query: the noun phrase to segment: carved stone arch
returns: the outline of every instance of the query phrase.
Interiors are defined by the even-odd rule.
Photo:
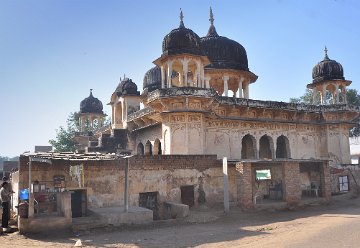
[[[144,155],[144,145],[140,142],[137,146],[137,155]]]
[[[152,155],[153,153],[152,152],[153,148],[151,143],[149,140],[146,142],[145,149],[145,155]]]
[[[259,141],[259,158],[273,159],[273,154],[274,146],[273,141],[271,137],[265,134],[265,135],[262,136]]]
[[[331,83],[330,82],[327,86],[326,84],[326,102],[327,104],[331,104],[335,103],[336,95],[336,88],[335,84]]]
[[[242,139],[241,158],[244,159],[252,159],[256,158],[257,151],[256,146],[256,140],[253,135],[247,134]]]
[[[161,155],[162,153],[162,149],[160,140],[157,138],[156,140],[155,138],[153,153],[155,155]]]
[[[277,141],[276,152],[276,158],[291,158],[290,147],[289,141],[287,137],[283,135],[282,135],[278,137],[276,143]]]
[[[172,68],[171,81],[171,86],[174,87],[178,87],[182,86],[183,74],[183,70],[181,61],[178,59],[174,59],[176,60],[173,60]]]

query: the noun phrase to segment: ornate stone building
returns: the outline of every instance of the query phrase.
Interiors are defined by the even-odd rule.
[[[326,198],[330,198],[329,165],[350,164],[349,129],[353,127],[355,119],[358,115],[358,109],[346,103],[346,87],[352,82],[345,79],[341,64],[329,58],[325,48],[325,58],[314,67],[312,75],[313,81],[306,86],[313,91],[313,105],[254,100],[250,96],[250,86],[259,77],[249,70],[246,50],[240,43],[218,34],[215,28],[213,14],[210,10],[210,27],[206,36],[201,38],[193,31],[184,25],[182,11],[180,15],[180,25],[165,36],[162,45],[162,54],[153,62],[156,66],[147,71],[144,77],[142,93],[138,92],[136,84],[130,79],[124,78],[113,93],[109,104],[112,109],[112,124],[108,129],[97,134],[99,141],[88,147],[88,151],[110,152],[127,151],[139,155],[211,155],[216,154],[218,159],[225,157],[235,165],[239,174],[237,200],[242,206],[251,206],[259,192],[269,195],[270,189],[278,187],[282,199],[289,203],[298,202],[305,190],[312,191]],[[273,180],[261,180],[260,173],[264,173]],[[104,140],[111,140],[110,145],[104,146]],[[325,97],[328,91],[331,98]]]
[[[136,84],[130,79],[124,78],[111,97],[112,116],[111,135],[117,130],[126,130],[129,134],[126,148],[136,154],[217,154],[218,158],[227,157],[231,160],[252,159],[274,159],[281,158],[304,159],[329,159],[331,164],[350,163],[348,131],[352,126],[354,118],[358,115],[357,110],[346,104],[345,89],[352,82],[345,79],[341,64],[329,59],[326,49],[324,60],[318,63],[313,70],[313,82],[307,86],[314,91],[314,105],[308,105],[269,101],[250,100],[250,85],[256,82],[257,76],[249,70],[246,51],[242,45],[226,37],[219,36],[215,28],[212,11],[210,17],[210,27],[206,36],[201,38],[193,31],[185,27],[181,13],[179,26],[164,37],[161,56],[153,62],[157,65],[145,73],[142,94],[138,93]],[[331,93],[330,101],[325,99],[326,91]],[[101,146],[93,149],[101,151]],[[140,103],[144,106],[141,110]]]

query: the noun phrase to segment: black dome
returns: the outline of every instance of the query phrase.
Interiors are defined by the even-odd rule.
[[[118,96],[125,95],[137,95],[141,94],[137,91],[137,86],[131,79],[123,77],[125,78],[120,82],[115,91]]]
[[[93,97],[92,92],[92,88],[90,91],[90,96],[81,101],[80,106],[80,113],[98,113],[103,114],[103,106],[101,101],[97,98]]]
[[[313,83],[317,83],[326,80],[335,80],[337,79],[344,80],[344,74],[342,65],[334,60],[329,59],[329,58],[327,54],[327,50],[325,47],[325,55],[324,59],[320,62],[313,68],[312,73]]]
[[[215,27],[213,24],[214,19],[211,8],[210,10],[210,19],[211,25],[208,32],[207,36],[201,38],[201,46],[205,55],[208,57],[211,63],[204,68],[213,69],[233,69],[240,70],[249,71],[248,65],[248,61],[246,51],[242,45],[237,42],[226,37],[219,36],[216,31]]]
[[[205,67],[205,69],[209,68],[214,69],[233,69],[240,70],[249,71],[246,51],[243,46],[238,43],[237,42],[226,37],[218,36],[207,36],[202,38],[201,39],[201,45],[204,53],[209,59],[211,63]]]
[[[180,14],[180,19],[181,19],[179,28],[173,29],[170,33],[165,36],[163,40],[162,47],[163,55],[173,55],[177,54],[186,53],[197,55],[202,55],[201,47],[200,42],[200,38],[195,32],[190,29],[185,28],[183,21],[182,10]]]
[[[143,90],[147,90],[149,92],[153,91],[157,89],[161,88],[161,71],[160,67],[156,66],[146,72],[144,77],[143,84]]]

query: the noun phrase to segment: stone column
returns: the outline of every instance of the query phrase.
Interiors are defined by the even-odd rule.
[[[301,186],[300,173],[300,167],[298,162],[284,162],[283,167],[283,199],[286,201],[288,205],[294,205],[298,204],[301,200],[301,191],[300,184]]]
[[[239,90],[238,96],[239,98],[243,98],[243,94],[242,90],[243,86],[243,80],[244,80],[242,76],[239,81],[239,87],[238,92]]]
[[[193,77],[193,85],[191,86],[202,87],[198,84],[200,83],[198,79],[198,69],[196,69],[194,74]]]
[[[179,83],[180,87],[183,87],[184,85],[184,76],[183,72],[179,72]]]
[[[252,181],[253,183],[252,167],[251,163],[247,162],[238,162],[236,163],[237,179],[237,184],[236,182],[237,188],[237,204],[242,208],[249,209],[253,207],[253,192]]]
[[[244,93],[244,98],[249,99],[249,87],[250,81],[249,81],[245,84]]]
[[[227,98],[228,96],[228,84],[229,76],[225,76],[223,77],[224,85],[224,94]]]
[[[204,87],[203,85],[203,81],[201,79],[201,71],[200,62],[198,61],[196,61],[196,82],[197,86],[202,88]]]
[[[205,87],[209,89],[210,87],[210,81],[211,77],[207,76],[206,78],[205,76],[205,80],[206,84]]]
[[[159,67],[161,68],[161,88],[165,88],[165,73],[164,66]]]
[[[339,86],[337,83],[335,87],[336,97],[336,102],[334,103],[339,104]]]
[[[183,69],[184,79],[182,87],[183,86],[188,86],[188,66],[189,60],[185,58],[186,59],[184,59],[180,62],[182,62]]]
[[[348,104],[347,103],[347,93],[346,95],[347,91],[346,86],[344,86],[343,91],[344,91],[343,95],[344,93],[343,99],[344,97],[344,103]]]
[[[255,157],[257,159],[259,159],[260,155],[259,157],[260,149],[260,138],[256,138],[256,142],[255,140],[256,144]]]
[[[318,92],[316,88],[317,87],[313,88],[312,92],[313,102],[314,106],[317,102],[317,92]]]
[[[326,85],[323,85],[322,89],[321,104],[324,105],[326,104]]]
[[[168,61],[167,64],[168,68],[167,75],[167,82],[168,88],[171,88],[171,81],[172,77],[171,79],[172,73],[172,63],[173,63],[172,61]]]
[[[112,121],[112,124],[115,124],[115,118],[116,104],[114,103],[110,106],[112,106],[112,119],[111,117]]]
[[[275,159],[276,159],[276,155],[277,145],[277,140],[274,140],[273,142],[274,148],[272,154],[272,158]]]
[[[201,63],[200,68],[200,76],[201,84],[204,85],[204,77],[205,79],[204,72],[204,67]]]

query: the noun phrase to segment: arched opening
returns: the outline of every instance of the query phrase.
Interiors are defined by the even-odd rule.
[[[122,106],[121,102],[119,102],[116,104],[115,113],[115,123],[113,124],[122,124]]]
[[[153,150],[155,151],[153,151],[155,155],[161,155],[162,153],[161,143],[159,139],[156,139],[154,143],[154,148]]]
[[[336,88],[333,84],[329,84],[326,88],[326,98],[325,100],[326,104],[335,104],[336,102]]]
[[[144,145],[140,142],[137,147],[137,154],[140,155],[144,155]]]
[[[282,135],[277,138],[276,159],[277,158],[290,158],[290,150],[288,138],[283,135]]]
[[[243,137],[242,142],[241,158],[244,159],[251,159],[255,158],[256,150],[256,145],[255,138],[252,136],[248,134]]]
[[[182,63],[180,61],[176,60],[175,60],[172,65],[171,85],[173,87],[179,87],[183,86],[183,74]]]
[[[274,149],[271,149],[272,145],[272,140],[270,136],[265,135],[260,138],[260,142],[259,157],[260,158],[272,159],[272,150]]]
[[[153,154],[152,151],[152,145],[150,141],[149,140],[146,142],[145,149],[145,155],[152,155]]]

